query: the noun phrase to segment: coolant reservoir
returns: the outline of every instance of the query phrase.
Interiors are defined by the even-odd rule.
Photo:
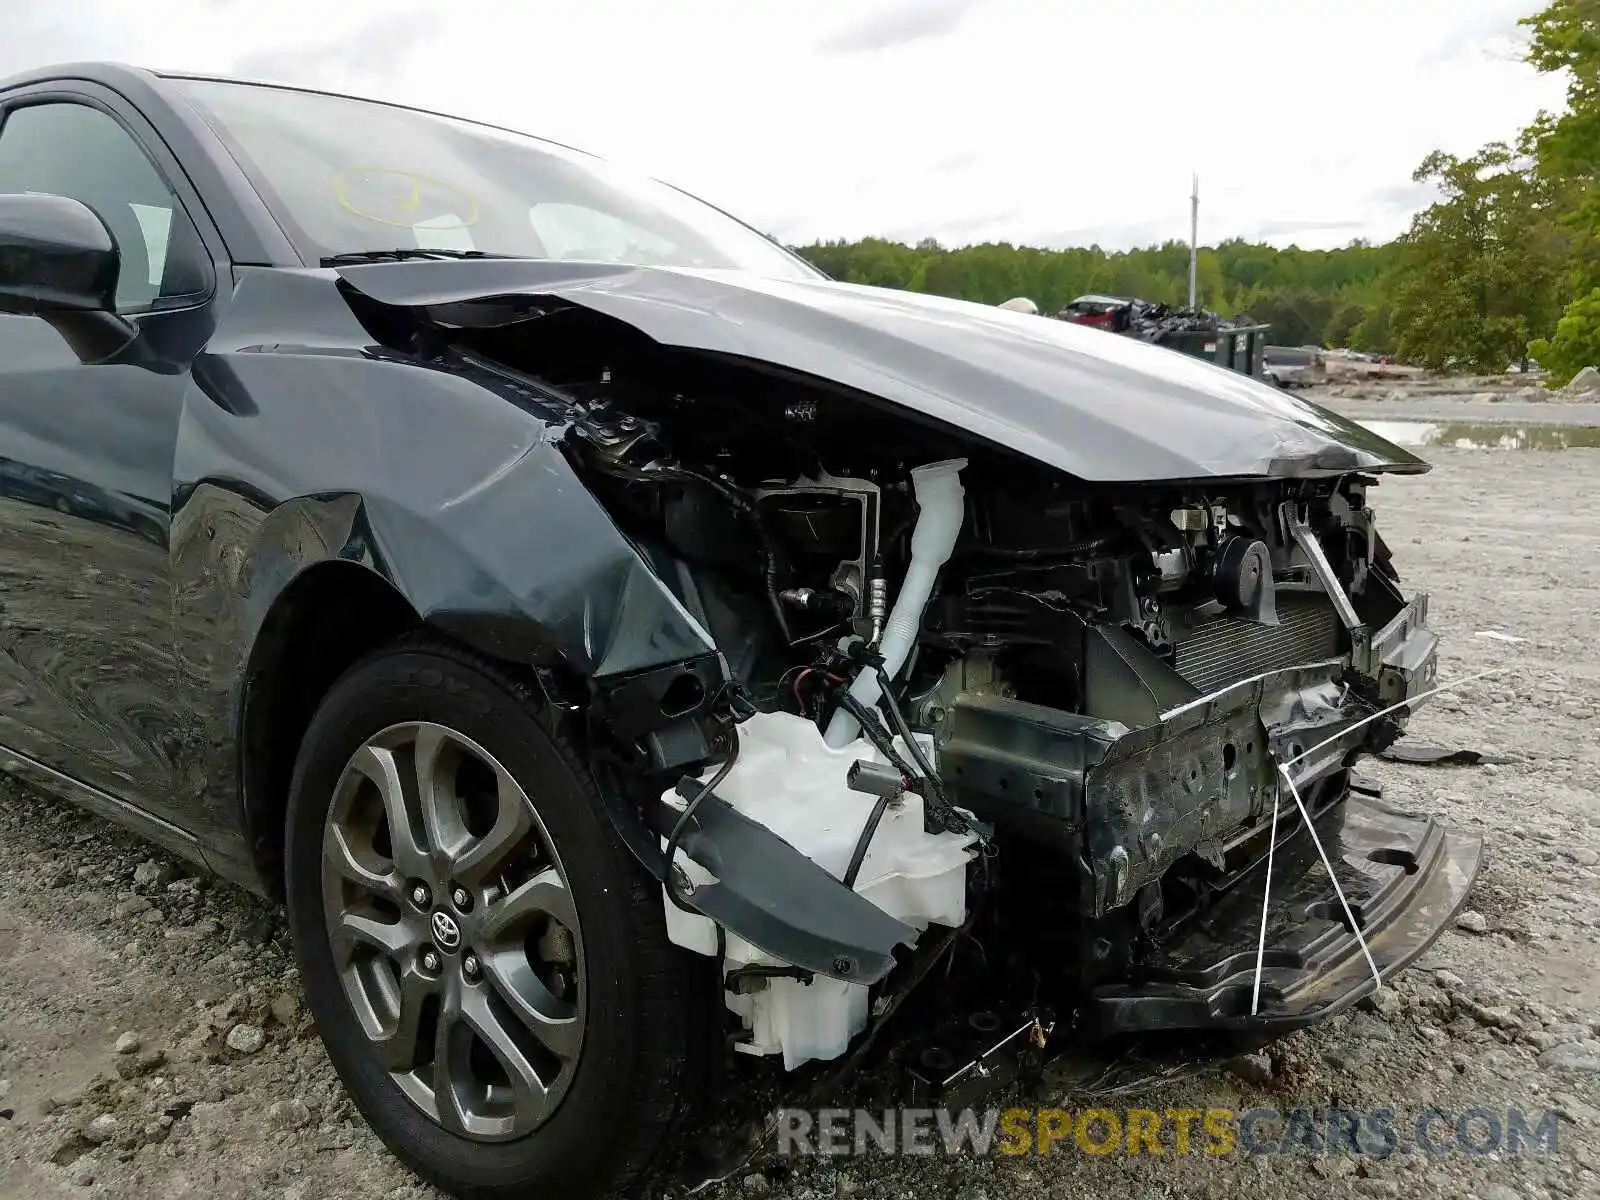
[[[740,757],[715,794],[743,815],[763,825],[839,879],[843,878],[876,798],[850,789],[845,778],[857,760],[884,764],[885,758],[864,738],[831,750],[814,722],[788,713],[758,713],[739,725]],[[957,927],[966,917],[966,870],[975,840],[971,834],[924,832],[922,798],[908,792],[885,812],[858,873],[855,890],[873,904],[921,933],[931,924]],[[729,1005],[744,1018],[753,1038],[741,1048],[753,1053],[782,1053],[788,1069],[808,1060],[836,1058],[867,1022],[867,987],[819,978],[809,985],[782,979],[753,995],[729,997]],[[680,910],[663,896],[670,940],[708,956],[715,953],[715,929],[708,918]],[[725,970],[748,965],[785,965],[731,934],[727,938]],[[677,863],[697,884],[709,876],[680,852]],[[680,811],[686,802],[673,790],[664,795],[665,802]]]

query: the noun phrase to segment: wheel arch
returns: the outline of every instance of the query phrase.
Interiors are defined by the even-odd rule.
[[[391,582],[365,565],[340,559],[327,559],[305,568],[278,594],[262,622],[250,650],[238,718],[237,745],[241,820],[255,871],[264,892],[281,898],[285,812],[296,755],[316,708],[338,678],[361,658],[423,624],[419,614]]]
[[[444,529],[382,498],[344,495],[299,498],[276,508],[257,526],[240,556],[244,603],[236,612],[240,637],[231,729],[233,794],[244,855],[244,881],[269,898],[282,898],[283,824],[292,773],[303,737],[321,701],[339,678],[360,660],[414,632],[471,653],[490,666],[525,677],[538,668],[556,671],[569,693],[589,682],[592,702],[617,734],[630,742],[709,706],[723,678],[721,661],[714,653],[669,660],[661,665],[605,672],[579,655],[572,626],[595,616],[582,591],[535,613]],[[641,588],[622,586],[612,644],[630,652],[628,627],[660,628],[647,619],[659,612],[648,592],[640,605]],[[696,697],[693,713],[673,711],[670,697],[686,690]]]

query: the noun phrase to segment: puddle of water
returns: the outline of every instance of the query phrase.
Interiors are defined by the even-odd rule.
[[[1600,427],[1459,422],[1385,421],[1361,421],[1364,427],[1398,445],[1410,447],[1447,447],[1469,449],[1514,450],[1562,450],[1572,448],[1600,448]]]

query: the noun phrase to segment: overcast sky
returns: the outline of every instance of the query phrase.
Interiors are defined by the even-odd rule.
[[[1564,87],[1518,62],[1515,18],[1540,7],[1536,0],[1138,0],[315,0],[0,0],[0,75],[50,62],[110,58],[147,66],[250,76],[372,95],[514,126],[643,167],[792,242],[859,235],[1119,247],[1187,237],[1190,171],[1201,173],[1203,241],[1240,236],[1319,247],[1394,236],[1427,198],[1409,176],[1433,147],[1467,153],[1486,140],[1509,138],[1541,107],[1559,106]]]

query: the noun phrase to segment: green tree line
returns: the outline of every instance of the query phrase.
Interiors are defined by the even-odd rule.
[[[1358,242],[1335,250],[1282,249],[1239,239],[1200,249],[1197,272],[1201,304],[1224,315],[1271,323],[1278,344],[1318,344],[1391,354],[1431,367],[1497,371],[1532,354],[1562,382],[1586,364],[1600,363],[1600,0],[1556,0],[1519,23],[1530,33],[1526,56],[1535,69],[1567,78],[1566,107],[1558,113],[1542,113],[1511,143],[1493,143],[1466,157],[1435,151],[1418,166],[1413,179],[1431,184],[1439,199],[1415,217],[1405,235],[1385,245]],[[929,239],[912,246],[877,238],[827,242],[795,248],[834,279],[995,303],[1025,295],[1052,313],[1086,292],[1126,295],[1177,305],[1187,299],[1188,246],[1179,241],[1123,252],[1094,247],[1051,250],[1001,242],[949,248]]]
[[[1178,306],[1187,300],[1189,246],[1176,240],[1151,248],[1112,252],[1097,247],[1051,250],[997,243],[947,248],[930,239],[913,246],[870,238],[855,242],[831,241],[796,248],[800,254],[837,280],[932,293],[997,305],[1015,296],[1028,296],[1046,312],[1056,312],[1080,295],[1094,293],[1131,296]],[[1292,345],[1322,343],[1379,351],[1392,350],[1385,283],[1399,259],[1398,244],[1373,246],[1358,242],[1337,250],[1279,249],[1265,244],[1236,240],[1200,249],[1197,266],[1198,289],[1203,305],[1228,317],[1248,317],[1274,325],[1273,339]]]

